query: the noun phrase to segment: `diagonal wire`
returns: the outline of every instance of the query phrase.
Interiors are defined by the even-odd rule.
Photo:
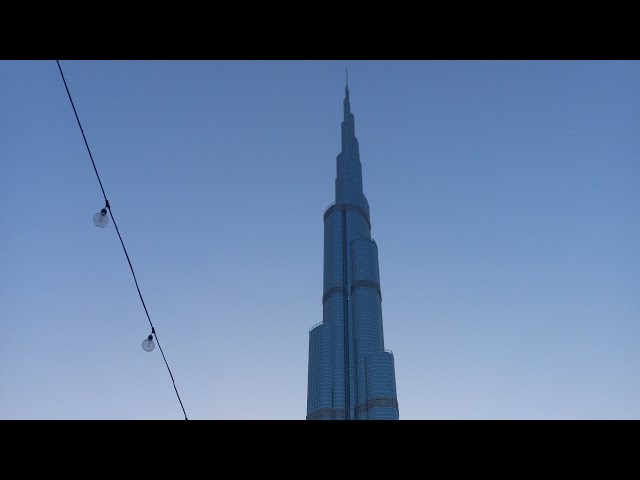
[[[129,265],[137,291],[143,306],[157,343],[172,381],[173,385],[175,391],[184,415],[186,421],[188,420],[186,412],[177,389],[174,378],[159,341],[142,295],[132,264],[115,219],[112,212],[110,204],[108,200],[94,160],[73,101],[65,78],[62,69],[58,60],[56,60],[62,79],[83,138],[97,178],[105,200],[106,208],[108,209],[121,244]]]

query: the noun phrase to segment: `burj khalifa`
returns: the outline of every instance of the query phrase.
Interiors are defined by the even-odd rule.
[[[342,149],[337,158],[337,174],[335,182],[335,201],[324,212],[324,257],[323,320],[309,331],[309,346],[307,419],[336,419],[355,420],[399,418],[393,353],[384,347],[380,284],[377,245],[371,237],[371,225],[368,201],[363,193],[362,174],[358,141],[355,136],[355,122],[350,106],[349,90],[347,82],[343,104],[344,116],[341,126]]]

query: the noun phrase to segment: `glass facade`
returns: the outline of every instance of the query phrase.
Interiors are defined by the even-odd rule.
[[[355,136],[355,121],[350,109],[349,88],[345,87],[344,118],[342,125],[342,151],[337,157],[337,172],[335,184],[335,201],[324,213],[324,264],[323,321],[310,330],[309,347],[307,419],[399,419],[393,353],[384,349],[380,283],[377,245],[371,237],[371,226],[368,201],[363,193],[361,167],[358,142]]]

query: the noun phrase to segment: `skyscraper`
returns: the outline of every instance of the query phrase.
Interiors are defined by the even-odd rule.
[[[324,212],[324,267],[323,320],[309,331],[309,349],[307,419],[399,419],[393,353],[384,349],[383,331],[377,245],[371,237],[371,226],[368,201],[363,193],[359,145],[355,135],[354,117],[350,109],[349,89],[347,81],[344,103],[344,119],[341,125],[342,151],[337,157],[337,174],[335,182],[335,202]]]

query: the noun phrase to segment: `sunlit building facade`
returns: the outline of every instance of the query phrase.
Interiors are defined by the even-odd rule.
[[[324,265],[323,320],[309,331],[309,347],[307,419],[399,419],[393,354],[384,347],[380,284],[377,245],[371,237],[371,226],[368,202],[363,192],[359,145],[355,135],[354,117],[350,110],[349,87],[345,86],[344,117],[342,124],[342,151],[337,157],[337,174],[335,182],[335,202],[324,212]]]

